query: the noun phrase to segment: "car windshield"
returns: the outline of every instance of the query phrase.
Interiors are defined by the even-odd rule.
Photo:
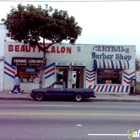
[[[52,88],[63,88],[63,84],[61,83],[56,83],[52,85]]]

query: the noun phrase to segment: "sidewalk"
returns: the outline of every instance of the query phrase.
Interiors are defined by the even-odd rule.
[[[29,100],[33,99],[30,97],[30,93],[29,92],[25,92],[21,94],[14,93],[10,94],[9,92],[11,91],[3,91],[5,92],[0,92],[0,100]]]
[[[98,101],[114,101],[112,102],[117,101],[115,102],[119,101],[122,102],[120,101],[127,102],[140,102],[140,95],[129,95],[125,93],[95,93],[96,97],[97,98],[93,98],[93,100]],[[5,92],[0,92],[0,100],[32,100],[32,98],[30,96],[30,92],[25,92],[21,94],[13,93],[14,94],[9,94],[9,91],[3,91]]]

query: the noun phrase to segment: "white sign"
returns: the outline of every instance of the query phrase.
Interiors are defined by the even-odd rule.
[[[74,62],[73,61],[72,66],[86,66],[86,63],[78,62]]]
[[[67,62],[55,62],[55,65],[58,66],[69,66],[69,63]]]
[[[139,82],[140,82],[140,71],[137,71],[136,74],[136,81]]]

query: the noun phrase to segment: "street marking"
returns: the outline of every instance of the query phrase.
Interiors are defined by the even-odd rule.
[[[128,136],[128,134],[88,134],[88,136]]]
[[[109,114],[105,113],[82,113],[78,112],[80,113],[70,112],[0,112],[0,115],[28,115],[26,116],[31,115],[36,115],[34,116],[39,115],[40,115],[44,116],[42,115],[53,116],[119,116],[123,117],[121,116],[127,117],[125,116],[130,117],[140,117],[140,114],[115,114],[107,113]]]
[[[81,124],[77,124],[76,126],[83,126]]]
[[[21,105],[24,106],[38,106],[36,107],[42,106],[40,107],[45,106],[47,106],[52,107],[50,106],[55,107],[60,107],[58,106],[63,107],[61,106],[67,107],[71,107],[71,105],[39,105],[35,104],[37,105],[29,104],[30,105],[25,104],[27,105]]]

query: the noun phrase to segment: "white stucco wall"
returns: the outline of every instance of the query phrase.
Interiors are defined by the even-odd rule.
[[[5,32],[4,25],[1,23],[0,24],[0,56],[4,56],[4,46]]]
[[[0,38],[0,92],[4,91],[3,90],[3,81],[4,81],[3,77],[4,73],[3,75],[4,67],[4,62],[3,64],[4,56],[4,46],[5,32],[4,25],[0,23],[0,35],[1,33]]]

